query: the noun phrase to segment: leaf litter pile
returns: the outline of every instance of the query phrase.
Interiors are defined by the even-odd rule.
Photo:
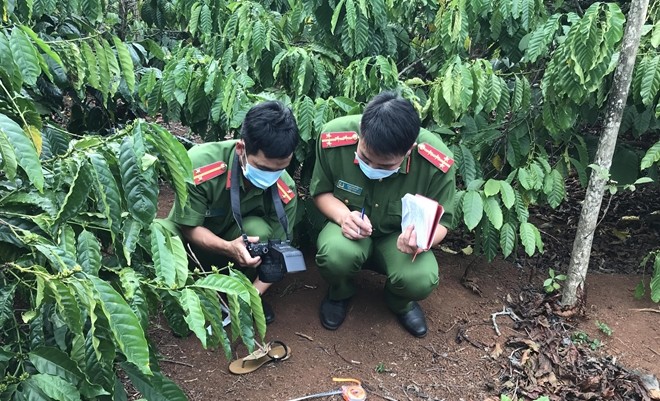
[[[640,400],[645,401],[660,400],[660,393],[657,380],[654,376],[632,371],[617,365],[616,358],[599,356],[594,350],[599,346],[598,342],[576,333],[571,325],[565,320],[581,313],[580,306],[570,311],[561,311],[558,307],[558,296],[548,296],[535,291],[523,291],[517,300],[511,300],[509,314],[514,322],[512,327],[521,335],[509,337],[504,344],[498,345],[491,356],[496,357],[501,366],[497,385],[499,394],[509,394],[513,400],[535,400],[545,395],[552,401],[567,400]]]

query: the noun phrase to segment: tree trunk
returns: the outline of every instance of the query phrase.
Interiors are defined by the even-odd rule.
[[[633,0],[628,13],[619,63],[615,72],[606,111],[605,126],[600,138],[594,163],[604,171],[609,171],[611,165],[624,108],[626,104],[642,28],[646,18],[649,0]],[[566,306],[574,306],[578,300],[578,289],[582,295],[584,283],[588,267],[594,234],[607,180],[599,171],[592,171],[589,181],[579,220],[568,271],[568,276],[563,290],[561,303]]]

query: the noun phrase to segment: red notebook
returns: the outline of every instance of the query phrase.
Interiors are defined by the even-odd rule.
[[[405,231],[409,225],[413,225],[417,238],[417,246],[422,249],[428,250],[433,242],[438,224],[444,212],[444,207],[434,200],[418,194],[414,195],[410,194],[406,194],[402,199],[402,231]]]

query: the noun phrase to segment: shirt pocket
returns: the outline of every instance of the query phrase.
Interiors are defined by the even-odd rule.
[[[363,190],[361,195],[357,195],[353,193],[335,187],[333,194],[338,199],[348,207],[352,211],[361,211],[362,207],[366,206],[364,202],[365,198],[365,193]]]
[[[383,215],[381,218],[380,231],[384,234],[388,234],[401,231],[402,208],[402,204],[400,199],[390,201],[387,205],[383,210]]]

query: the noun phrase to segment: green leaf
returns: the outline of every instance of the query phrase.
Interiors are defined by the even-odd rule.
[[[503,222],[503,215],[499,203],[495,198],[490,197],[485,199],[483,206],[486,215],[491,223],[495,229],[499,230],[502,226]]]
[[[82,50],[82,54],[87,70],[87,75],[86,75],[89,85],[98,90],[102,90],[100,83],[100,72],[98,62],[96,57],[91,47],[87,42],[88,41],[83,41],[81,45]]]
[[[127,361],[138,367],[140,371],[146,374],[151,374],[148,345],[143,330],[137,317],[118,292],[106,282],[94,276],[89,276],[89,279],[93,285],[94,289],[100,300],[100,305],[108,321],[116,343],[126,357]]]
[[[516,196],[515,195],[515,191],[509,183],[505,181],[500,181],[500,193],[503,203],[507,209],[511,209],[515,203]]]
[[[51,49],[49,45],[40,38],[37,35],[30,27],[23,25],[19,25],[20,29],[27,34],[30,38],[42,51],[53,59],[60,66],[64,67],[63,63],[61,59],[58,54]]]
[[[65,197],[63,204],[56,217],[57,222],[65,222],[78,214],[85,204],[92,185],[92,177],[89,166],[85,160],[77,160],[76,167],[77,169],[74,174],[73,181]]]
[[[188,24],[188,29],[193,36],[195,36],[197,32],[199,25],[199,17],[201,13],[202,8],[200,2],[196,2],[191,6],[190,17]]]
[[[225,293],[229,295],[235,295],[243,297],[247,301],[249,301],[249,292],[248,288],[240,279],[222,274],[211,274],[196,281],[192,286],[194,287],[210,289],[218,292]]]
[[[147,137],[156,148],[161,157],[161,160],[165,162],[167,172],[169,173],[167,177],[171,180],[174,189],[176,194],[175,201],[175,206],[178,211],[182,211],[188,200],[188,191],[187,184],[193,183],[192,174],[192,164],[185,148],[171,133],[156,124],[151,124]]]
[[[0,290],[0,327],[4,326],[6,322],[12,319],[14,311],[14,298],[16,287],[16,283],[11,285],[4,285]]]
[[[657,303],[660,302],[660,252],[656,253],[654,261],[654,272],[650,282],[650,293],[652,301]]]
[[[121,70],[115,53],[107,40],[101,37],[101,42],[107,63],[110,76],[110,80],[109,93],[112,97],[116,93],[120,83]]]
[[[457,156],[460,156],[458,166],[459,164],[459,170],[463,178],[465,183],[469,185],[476,177],[476,163],[473,155],[471,151],[464,145],[460,143],[460,152],[457,152]]]
[[[79,234],[77,246],[78,262],[85,273],[97,276],[101,266],[101,246],[95,235],[88,231],[83,229],[83,231]]]
[[[526,254],[529,256],[533,256],[535,252],[536,247],[535,228],[532,224],[525,221],[520,224],[520,236],[521,242],[525,249]]]
[[[554,38],[554,34],[558,27],[561,14],[553,14],[543,25],[539,25],[531,34],[525,53],[525,59],[531,62],[535,62],[540,57],[545,56],[548,52],[549,45]]]
[[[529,215],[528,204],[524,201],[520,192],[515,191],[515,211],[519,221],[522,222],[527,222]]]
[[[104,103],[107,103],[107,98],[110,91],[111,83],[111,75],[109,63],[106,53],[102,44],[98,40],[94,39],[91,41],[93,42],[99,69],[99,82],[100,90],[104,98]]]
[[[114,242],[115,235],[120,232],[121,215],[122,211],[121,206],[121,196],[119,192],[119,187],[106,159],[100,153],[90,152],[88,156],[90,164],[91,184],[95,189],[98,210],[108,219],[108,224],[111,228],[110,233]]]
[[[266,324],[264,316],[261,297],[259,293],[248,278],[239,270],[232,269],[230,272],[230,276],[238,278],[242,281],[249,292],[250,298],[249,303],[257,330],[263,341],[266,333]]]
[[[188,324],[188,326],[195,334],[199,339],[205,349],[207,348],[207,331],[205,325],[206,322],[199,298],[196,292],[189,288],[185,288],[180,292],[179,302],[185,313],[184,319]]]
[[[296,118],[298,125],[300,136],[303,142],[307,142],[312,139],[313,131],[313,127],[315,115],[316,112],[314,103],[308,96],[304,96],[298,104],[296,112]]]
[[[60,401],[81,401],[80,394],[74,385],[71,384],[59,377],[45,374],[38,374],[29,376],[28,381],[35,385],[45,394],[52,399]]]
[[[552,208],[557,208],[561,203],[564,199],[566,195],[565,188],[564,179],[559,170],[553,169],[550,175],[546,175],[546,181],[548,182],[551,189],[549,194],[547,196],[548,202]]]
[[[176,270],[174,264],[174,258],[166,243],[166,234],[159,224],[151,224],[151,251],[156,277],[163,281],[166,286],[174,289],[176,281]]]
[[[189,401],[182,390],[173,382],[159,372],[153,372],[153,375],[148,376],[137,369],[131,364],[123,361],[120,365],[129,378],[131,382],[143,397],[150,401]]]
[[[351,30],[355,30],[357,17],[357,11],[355,5],[354,0],[345,0],[346,18],[349,26]]]
[[[500,245],[504,258],[507,258],[513,251],[515,246],[516,236],[515,229],[512,224],[507,222],[502,227],[500,230]]]
[[[87,18],[92,21],[97,21],[100,19],[101,11],[101,5],[100,0],[80,0],[81,8],[82,15],[83,15]]]
[[[640,167],[642,170],[647,169],[660,160],[660,141],[658,141],[648,150],[642,159]]]
[[[121,233],[123,237],[123,254],[127,262],[127,265],[131,266],[131,256],[135,250],[141,234],[142,230],[142,226],[139,222],[134,219],[129,217],[124,222],[122,226]]]
[[[480,240],[481,244],[481,249],[483,253],[486,257],[489,262],[493,261],[497,255],[499,234],[498,232],[488,220],[483,220],[481,227],[481,236]]]
[[[481,196],[479,192],[475,191],[467,191],[463,198],[462,206],[464,221],[469,230],[473,230],[477,226],[481,220],[483,216],[483,201]]]
[[[331,34],[333,34],[334,36],[336,26],[343,7],[346,0],[340,0],[335,7],[331,20]]]
[[[63,249],[59,247],[45,243],[38,243],[33,246],[47,258],[51,264],[57,271],[72,270],[78,266],[75,256],[67,252]]]
[[[0,163],[0,167],[7,177],[8,179],[13,180],[16,175],[18,164],[15,151],[10,141],[9,137],[2,127],[0,125],[0,157],[2,158],[2,162]]]
[[[201,304],[206,320],[210,322],[211,329],[211,333],[208,338],[208,343],[209,347],[216,347],[220,344],[225,352],[225,356],[228,360],[232,359],[232,354],[231,343],[224,329],[222,320],[223,318],[220,303],[216,292],[211,290],[200,290],[199,296]]]
[[[131,94],[134,92],[135,84],[135,76],[134,65],[128,49],[126,45],[117,37],[117,36],[113,36],[113,39],[119,60],[121,67],[121,73],[127,85],[128,89]]]
[[[486,197],[489,197],[495,195],[500,192],[501,185],[499,180],[493,179],[489,179],[486,183],[484,189],[484,193]]]
[[[46,284],[48,287],[56,302],[58,310],[64,321],[72,333],[82,335],[83,321],[78,299],[76,298],[72,289],[64,283],[59,280],[49,280]]]
[[[124,138],[120,146],[119,165],[126,204],[131,215],[145,227],[150,225],[156,214],[157,209],[158,191],[159,189],[156,175],[151,168],[142,172],[142,157],[144,151],[139,144],[141,136],[138,138],[134,132],[134,136],[128,136]]]
[[[18,124],[5,115],[0,113],[0,130],[8,139],[14,149],[18,163],[28,176],[32,184],[42,193],[45,182],[40,161],[39,156],[33,142],[21,128]]]
[[[199,20],[199,24],[200,30],[203,34],[208,35],[212,34],[213,28],[213,23],[211,10],[207,4],[204,4],[201,9]]]
[[[660,54],[654,57],[646,63],[646,67],[645,71],[641,72],[642,76],[641,83],[640,94],[642,98],[642,103],[646,106],[651,105],[659,92],[660,92]]]
[[[38,55],[36,50],[31,43],[27,35],[20,28],[14,28],[12,31],[9,42],[12,53],[13,60],[21,74],[23,79],[27,85],[34,86],[41,72]]]
[[[47,346],[40,346],[33,349],[28,355],[30,361],[38,372],[58,377],[75,386],[78,386],[85,376],[78,364],[69,357],[66,353],[55,347]]]

